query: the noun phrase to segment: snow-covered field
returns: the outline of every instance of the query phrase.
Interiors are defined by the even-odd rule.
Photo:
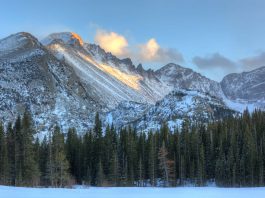
[[[126,198],[190,198],[253,198],[261,198],[265,197],[265,188],[228,188],[206,187],[187,187],[165,188],[138,188],[134,187],[106,188],[98,188],[94,187],[90,188],[60,189],[48,188],[28,188],[12,187],[0,186],[0,197],[3,198]]]

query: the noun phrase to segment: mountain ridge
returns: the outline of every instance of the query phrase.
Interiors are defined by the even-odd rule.
[[[80,36],[75,33],[68,32],[51,34],[41,42],[29,33],[21,32],[0,40],[0,87],[1,91],[0,96],[0,101],[4,101],[0,107],[0,111],[3,115],[0,119],[10,120],[16,112],[21,113],[26,109],[31,110],[36,121],[36,124],[42,126],[43,130],[56,123],[61,123],[63,129],[72,126],[76,127],[82,131],[92,126],[95,112],[101,112],[103,117],[110,112],[121,109],[129,105],[131,108],[136,105],[138,109],[147,110],[174,93],[178,90],[187,90],[188,95],[192,93],[188,90],[193,90],[197,95],[204,94],[212,96],[210,101],[218,100],[226,107],[231,109],[238,110],[238,106],[242,107],[247,107],[252,100],[245,99],[242,104],[236,96],[232,97],[226,85],[231,81],[218,83],[192,70],[173,63],[167,64],[156,71],[144,69],[141,64],[135,66],[130,58],[120,59],[96,45],[84,42]],[[136,118],[131,117],[127,122],[132,122],[137,118],[141,119],[141,111],[135,113]],[[263,102],[255,101],[253,107],[259,107],[264,108]],[[181,107],[172,103],[165,103],[177,109]],[[151,118],[155,116],[151,113],[145,115]],[[260,76],[258,81],[262,80],[263,73]],[[262,92],[259,99],[264,99]],[[234,81],[237,82],[237,78],[233,77]],[[144,124],[149,128],[148,122]],[[152,111],[158,111],[155,107]],[[178,100],[173,97],[172,101]],[[228,74],[226,78],[231,79]],[[201,104],[194,102],[197,106]],[[254,84],[259,84],[255,80]],[[176,111],[172,111],[172,116]],[[127,113],[131,116],[131,111]],[[166,120],[161,118],[161,122]],[[155,124],[159,127],[159,122]],[[205,102],[204,107],[208,106]],[[182,119],[180,115],[178,119]]]

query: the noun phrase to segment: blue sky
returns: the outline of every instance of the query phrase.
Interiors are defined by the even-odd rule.
[[[189,67],[211,78],[219,81],[226,73],[246,71],[265,65],[265,0],[259,0],[174,0],[111,0],[98,0],[94,1],[86,0],[0,0],[0,23],[1,27],[0,38],[21,31],[27,31],[41,39],[51,32],[72,31],[78,33],[85,41],[93,43],[103,41],[95,38],[99,34],[105,38],[124,38],[122,48],[127,53],[115,55],[122,57],[131,56],[136,64],[142,61],[146,68],[157,69],[167,62],[176,62],[184,66]],[[143,56],[154,51],[158,53],[147,57]]]

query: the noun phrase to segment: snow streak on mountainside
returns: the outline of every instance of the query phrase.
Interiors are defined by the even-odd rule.
[[[118,59],[109,53],[107,53],[98,46],[84,43],[83,45],[73,42],[68,42],[72,39],[66,39],[68,33],[59,33],[51,35],[43,42],[58,59],[64,61],[72,67],[85,85],[91,88],[91,97],[98,101],[106,107],[106,109],[111,109],[118,105],[122,101],[134,101],[144,103],[153,103],[164,96],[170,90],[166,87],[164,87],[162,83],[154,77],[147,77],[138,72],[129,59],[121,60]]]

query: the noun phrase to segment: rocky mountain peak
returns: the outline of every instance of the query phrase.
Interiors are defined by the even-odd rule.
[[[138,65],[136,69],[138,70],[136,71],[143,72],[144,68],[143,70],[143,67],[141,63],[139,64]]]
[[[215,81],[211,80],[204,76],[192,70],[193,69],[183,67],[179,65],[172,63],[170,63],[155,71],[155,74],[159,80],[174,88],[189,89],[211,94],[212,95],[221,98],[223,94],[219,83]]]
[[[257,69],[247,72],[229,74],[229,75],[225,76],[221,82],[221,85],[225,95],[230,99],[234,100],[255,101],[261,101],[265,99],[265,82],[264,78],[265,74],[265,68],[264,66]]]
[[[181,66],[174,63],[169,63],[159,69],[155,71],[157,72],[155,73],[173,73],[178,71],[179,70],[185,70],[189,68],[185,68]]]
[[[133,63],[131,59],[129,58],[125,58],[121,60],[124,64],[131,66],[133,65]]]
[[[42,42],[44,45],[48,45],[52,43],[58,41],[56,42],[61,42],[68,45],[79,46],[83,46],[84,43],[81,37],[77,34],[73,32],[63,32],[59,33],[55,33],[51,34],[42,41]]]
[[[13,52],[18,51],[21,49],[27,50],[28,49],[33,47],[40,46],[40,44],[38,40],[35,37],[28,33],[24,32],[18,32],[20,33],[13,34],[1,40],[0,41],[0,57]]]

